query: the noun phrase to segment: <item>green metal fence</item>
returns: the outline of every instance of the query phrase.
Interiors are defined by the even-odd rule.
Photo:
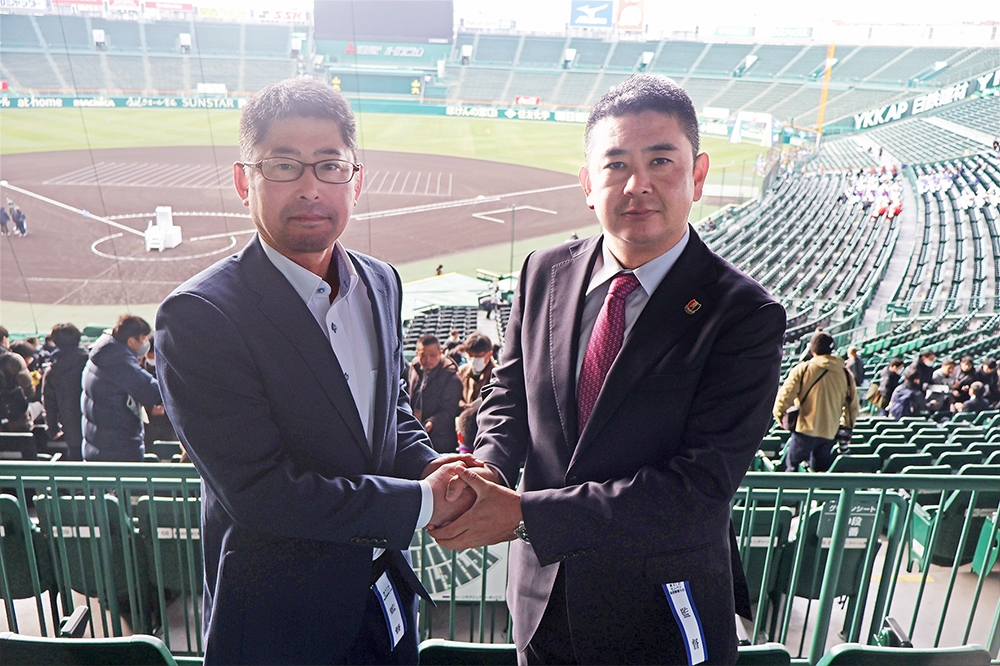
[[[734,499],[734,526],[756,609],[754,620],[745,627],[751,642],[776,641],[785,644],[797,664],[814,664],[834,644],[846,641],[872,643],[886,616],[896,619],[922,648],[974,643],[988,646],[996,663],[1000,637],[1000,587],[994,567],[997,552],[1000,479],[987,467],[956,476],[750,473]],[[204,650],[199,628],[202,573],[199,526],[200,480],[191,464],[40,463],[4,462],[0,464],[0,589],[3,593],[7,629],[17,632],[55,635],[59,619],[82,602],[92,607],[91,635],[116,636],[138,631],[159,634],[174,654],[198,657]],[[509,621],[502,598],[506,579],[506,545],[460,552],[444,551],[423,533],[416,533],[411,550],[416,571],[439,605],[421,605],[421,636],[493,642],[509,641]]]

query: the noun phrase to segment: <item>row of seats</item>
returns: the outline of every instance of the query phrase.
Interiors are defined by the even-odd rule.
[[[755,56],[756,60],[748,69],[740,69],[739,75],[746,78],[816,79],[822,71],[827,55],[827,46],[810,46],[659,41],[650,42],[612,41],[575,37],[518,36],[458,33],[452,54],[452,63],[462,62],[463,46],[472,46],[471,64],[506,65],[556,68],[563,66],[566,49],[575,49],[576,55],[572,67],[635,70],[638,66],[645,51],[654,55],[646,69],[670,74],[713,75],[730,75],[745,63],[747,56]],[[978,49],[922,47],[855,46],[842,48],[831,74],[833,82],[871,82],[905,84],[933,62],[960,63],[977,53]],[[946,69],[936,75],[934,82],[943,85],[952,79]]]
[[[297,26],[236,23],[219,23],[203,21],[156,21],[110,20],[98,17],[55,15],[5,14],[0,26],[0,41],[4,46],[25,49],[46,49],[54,52],[97,51],[92,31],[103,30],[105,39],[104,47],[107,52],[154,53],[181,53],[180,34],[189,34],[191,54],[239,56],[288,56],[291,52],[293,32],[303,28]]]

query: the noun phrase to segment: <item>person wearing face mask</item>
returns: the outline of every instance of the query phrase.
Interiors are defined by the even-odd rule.
[[[458,369],[458,376],[462,383],[463,389],[462,398],[460,405],[463,409],[472,406],[480,397],[482,387],[490,381],[495,366],[493,359],[493,346],[491,340],[483,334],[478,332],[473,332],[465,341],[465,349],[469,360]]]
[[[140,367],[140,361],[150,349],[151,327],[144,319],[133,315],[123,315],[110,334],[104,334],[92,346],[82,377],[83,395],[82,399],[83,459],[87,461],[141,462],[145,453],[144,440],[144,423],[148,422],[148,411],[163,403],[155,377]]]
[[[936,353],[931,350],[927,350],[921,353],[920,357],[913,361],[908,370],[912,369],[918,371],[921,382],[921,386],[926,387],[932,384],[933,374],[935,370]]]

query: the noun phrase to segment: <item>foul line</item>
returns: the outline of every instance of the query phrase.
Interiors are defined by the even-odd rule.
[[[580,186],[575,183],[569,185],[557,186],[486,196],[481,195],[477,197],[447,202],[443,202],[360,214],[352,217],[359,220],[377,219],[414,213],[433,211],[479,204],[497,202],[507,197],[521,196],[575,188]]]
[[[512,210],[531,210],[556,215],[557,211],[537,207],[528,205],[516,205],[509,208],[505,208],[488,211],[473,213],[473,217],[502,224],[507,223],[503,219],[491,217],[491,215],[504,212],[508,212]]]
[[[88,211],[70,206],[33,192],[11,185],[6,181],[0,181],[0,185],[25,195],[78,214],[107,224],[114,227],[144,238],[144,233],[112,221],[106,218],[93,214]]]

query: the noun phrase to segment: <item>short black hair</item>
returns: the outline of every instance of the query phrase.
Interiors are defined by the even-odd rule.
[[[985,394],[985,386],[982,382],[976,381],[971,383],[969,388],[970,392],[973,396],[979,397]]]
[[[357,145],[357,134],[355,116],[346,98],[327,84],[314,78],[300,77],[281,81],[265,87],[251,97],[243,108],[239,122],[239,141],[242,160],[247,161],[252,159],[253,149],[264,140],[273,123],[290,118],[315,118],[334,121],[340,128],[343,140],[352,154],[351,159],[356,161]]]
[[[70,348],[79,346],[81,338],[81,333],[77,327],[71,323],[61,323],[53,326],[50,336],[55,345],[60,348]]]
[[[835,344],[834,338],[830,334],[823,331],[818,331],[810,338],[809,349],[815,355],[828,355],[833,351]]]
[[[7,329],[5,327],[1,326],[0,327],[0,340],[4,339],[9,337],[9,333]]]
[[[991,358],[987,358],[981,365],[991,370],[995,370],[997,368],[997,364],[996,360]]]
[[[585,130],[585,156],[590,159],[594,126],[605,118],[622,116],[650,111],[664,113],[673,117],[677,120],[692,147],[694,156],[698,156],[700,143],[697,113],[689,96],[676,82],[665,76],[653,74],[636,74],[611,89],[595,104],[588,118]]]
[[[21,341],[15,343],[10,346],[9,351],[20,356],[29,362],[34,358],[36,350],[33,345],[25,341]]]
[[[889,362],[889,367],[896,367],[904,365],[905,363],[904,359],[900,357],[893,357]]]
[[[909,383],[915,383],[921,381],[922,377],[922,374],[919,368],[910,367],[907,371],[904,376],[904,380]]]
[[[119,342],[126,343],[131,337],[145,336],[150,334],[152,329],[148,323],[140,317],[133,315],[122,315],[119,319],[112,332],[112,337]]]
[[[436,335],[432,334],[424,334],[418,339],[417,344],[421,345],[422,347],[426,347],[430,345],[440,345],[439,340]]]
[[[481,354],[492,352],[493,348],[492,341],[485,335],[477,331],[469,335],[465,342],[466,352],[470,353]]]
[[[937,353],[933,350],[926,350],[921,353],[921,358],[936,357]]]

